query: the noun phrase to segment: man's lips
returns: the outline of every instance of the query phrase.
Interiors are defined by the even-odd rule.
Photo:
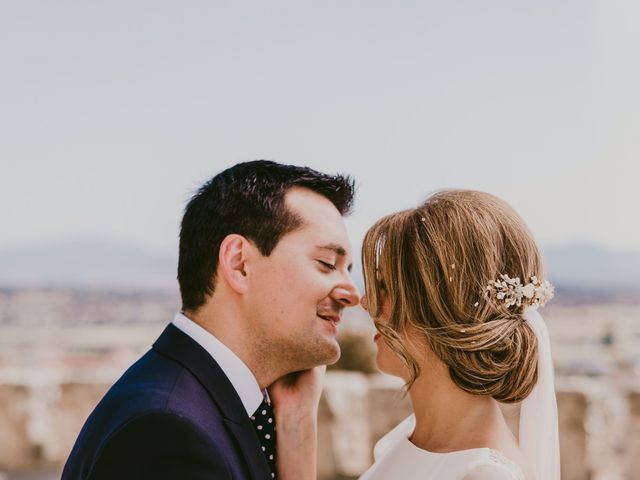
[[[338,314],[319,314],[319,313],[316,315],[324,320],[329,321],[337,325],[339,324],[341,320],[341,316]]]

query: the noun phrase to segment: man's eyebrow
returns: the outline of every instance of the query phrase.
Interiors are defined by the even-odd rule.
[[[343,257],[347,255],[346,249],[343,247],[337,244],[333,243],[328,243],[330,244],[322,245],[317,245],[316,248],[326,250],[330,250]],[[350,273],[352,269],[352,264],[349,264],[347,268]]]
[[[337,244],[333,243],[328,243],[330,244],[316,246],[316,248],[321,249],[334,251],[336,253],[341,256],[346,256],[347,253],[345,249],[341,246]]]

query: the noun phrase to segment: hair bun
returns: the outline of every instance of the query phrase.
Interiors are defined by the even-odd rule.
[[[475,326],[474,331],[467,334],[468,341],[457,349],[449,349],[447,363],[452,380],[462,389],[473,394],[488,395],[503,403],[515,403],[524,400],[532,391],[537,381],[537,362],[538,350],[537,339],[534,332],[520,315],[509,315]]]

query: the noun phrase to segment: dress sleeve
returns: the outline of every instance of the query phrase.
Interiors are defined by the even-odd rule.
[[[484,464],[473,467],[469,470],[462,480],[522,480],[523,477],[519,476],[516,472],[511,471],[508,467],[498,464]]]
[[[231,477],[219,448],[193,423],[180,416],[167,413],[153,413],[136,418],[125,425],[107,440],[91,470],[87,480],[126,479],[169,479],[202,480],[214,478],[219,479],[230,479]]]

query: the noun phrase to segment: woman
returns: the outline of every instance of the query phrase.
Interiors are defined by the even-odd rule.
[[[552,287],[544,280],[541,254],[524,222],[505,202],[491,195],[475,191],[455,190],[436,193],[418,207],[383,217],[366,234],[362,251],[366,290],[362,303],[376,323],[377,366],[384,372],[403,378],[415,413],[380,440],[374,450],[375,462],[360,480],[560,480],[557,417],[548,334],[544,322],[536,310],[552,296]],[[287,433],[280,426],[278,467],[281,479],[314,477],[314,436]],[[321,371],[303,373],[308,389],[286,407],[280,400],[285,387],[281,381],[272,391],[282,418],[303,404],[317,409]],[[510,433],[498,403],[521,403],[519,440]],[[290,436],[306,455],[293,455],[290,444],[280,444]],[[291,420],[291,431],[296,432],[298,422]]]
[[[379,441],[375,451],[376,462],[360,479],[365,480],[398,479],[430,479],[559,480],[557,420],[552,368],[545,325],[535,310],[552,296],[552,287],[544,279],[541,254],[522,219],[503,201],[487,193],[457,190],[438,192],[417,208],[396,213],[379,220],[368,232],[363,243],[363,263],[367,291],[362,302],[376,324],[377,364],[382,371],[403,378],[415,413]],[[522,403],[519,441],[510,433],[498,403]]]

